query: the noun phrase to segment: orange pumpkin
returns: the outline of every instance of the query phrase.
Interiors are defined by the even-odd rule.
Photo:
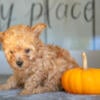
[[[64,74],[62,76],[62,85],[65,90],[66,91],[70,93],[79,94],[100,94],[100,69],[94,68],[87,68],[87,61],[86,54],[84,53],[82,53],[83,61],[83,67],[74,68],[64,72]]]

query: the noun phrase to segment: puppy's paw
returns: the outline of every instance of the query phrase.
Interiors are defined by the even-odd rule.
[[[0,84],[0,92],[2,90],[6,90],[7,86],[3,85],[4,84]]]
[[[42,92],[40,90],[36,89],[35,89],[31,92],[34,94],[40,94]]]
[[[18,94],[22,96],[27,95],[31,95],[33,93],[30,91],[25,89],[23,90]]]

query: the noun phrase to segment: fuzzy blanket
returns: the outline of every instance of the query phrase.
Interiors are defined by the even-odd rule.
[[[68,94],[64,92],[57,92],[51,93],[37,94],[32,95],[28,96],[19,96],[17,93],[21,90],[12,90],[8,91],[1,91],[0,94],[0,100],[100,100],[100,96],[98,95],[99,96],[93,95],[90,96],[86,95],[76,95]]]

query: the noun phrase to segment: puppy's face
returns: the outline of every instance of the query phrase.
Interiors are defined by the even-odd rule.
[[[35,48],[35,40],[31,35],[30,33],[30,38],[28,34],[21,33],[19,34],[15,33],[11,35],[8,35],[6,39],[4,41],[3,46],[7,59],[9,63],[14,69],[21,70],[26,68],[30,66],[32,61],[30,60],[32,60],[34,56],[36,51]]]
[[[45,27],[45,25],[43,24],[39,24],[33,27],[25,26],[22,25],[14,26],[10,28],[5,32],[3,33],[1,37],[2,37],[1,40],[2,46],[5,53],[7,59],[9,63],[14,70],[23,70],[30,67],[32,64],[37,51],[36,49],[37,43],[39,40],[39,38],[38,37],[41,32]]]

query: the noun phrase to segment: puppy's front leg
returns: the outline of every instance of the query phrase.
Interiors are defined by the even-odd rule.
[[[12,89],[17,87],[17,81],[15,77],[13,76],[11,76],[7,81],[5,84],[0,84],[0,90],[7,90]]]
[[[43,79],[44,81],[47,76],[47,74],[43,72],[39,73],[41,72],[39,70],[38,72],[31,76],[26,82],[24,88],[20,94],[21,95],[25,95],[34,94],[32,92],[37,86],[41,85],[42,82],[43,84]]]

